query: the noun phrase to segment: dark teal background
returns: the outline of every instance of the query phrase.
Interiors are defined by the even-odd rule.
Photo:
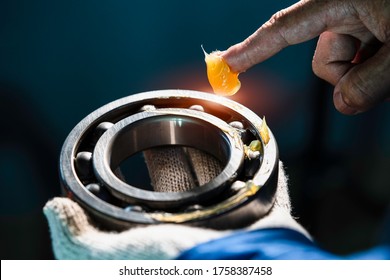
[[[218,49],[222,50],[244,39],[253,32],[275,12],[295,2],[293,1],[149,1],[100,1],[40,1],[2,0],[0,4],[0,170],[0,252],[2,259],[52,259],[48,229],[41,209],[48,199],[60,193],[57,168],[61,145],[70,131],[83,117],[104,104],[130,94],[157,89],[179,88],[211,91],[207,81],[201,45],[209,52]],[[287,165],[295,214],[325,249],[341,254],[348,253],[371,246],[380,238],[381,221],[390,200],[390,103],[380,105],[370,112],[354,117],[343,116],[332,107],[332,88],[312,75],[311,62],[315,47],[315,40],[283,50],[276,56],[240,75],[243,89],[233,98],[266,118],[278,141],[281,158]]]

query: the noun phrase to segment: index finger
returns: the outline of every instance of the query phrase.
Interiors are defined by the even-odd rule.
[[[252,66],[265,60],[289,45],[297,44],[312,39],[342,20],[351,15],[353,9],[348,5],[348,1],[328,1],[304,0],[276,13],[254,33],[242,42],[235,45],[221,54],[234,72],[243,72]]]

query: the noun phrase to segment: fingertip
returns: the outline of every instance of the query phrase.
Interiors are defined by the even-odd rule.
[[[240,48],[239,44],[230,47],[226,50],[220,52],[220,55],[229,66],[232,71],[236,73],[241,73],[246,71],[249,67],[247,66],[247,62],[245,60],[245,56],[246,56],[245,52],[240,50]]]

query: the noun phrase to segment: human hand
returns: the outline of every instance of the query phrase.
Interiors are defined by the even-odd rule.
[[[373,0],[369,1],[359,0],[303,0],[275,14],[254,33],[245,40],[229,48],[221,54],[234,72],[243,72],[252,66],[269,58],[287,46],[297,44],[311,39],[320,35],[312,64],[314,73],[335,86],[333,99],[336,109],[345,114],[355,114],[369,109],[384,100],[390,97],[390,0]]]
[[[238,231],[226,230],[222,231],[182,225],[166,224],[135,227],[121,232],[109,232],[100,230],[90,219],[88,215],[78,204],[67,198],[55,198],[46,204],[44,211],[50,227],[54,254],[57,259],[173,259],[183,251],[201,243],[237,232]],[[187,167],[183,163],[188,162],[182,160],[182,150],[174,148],[165,148],[144,154],[148,167],[155,190],[162,191],[180,191],[194,187],[191,179],[187,177]],[[279,163],[279,173],[278,188],[276,194],[276,200],[273,207],[268,215],[242,230],[279,227],[292,229],[305,235],[310,236],[291,216],[291,207],[288,193],[287,180],[282,164]],[[218,163],[206,154],[193,150],[190,154],[191,161],[195,161],[194,170],[200,182],[207,181],[219,171]],[[182,184],[178,187],[178,178]],[[179,177],[176,173],[182,173]]]

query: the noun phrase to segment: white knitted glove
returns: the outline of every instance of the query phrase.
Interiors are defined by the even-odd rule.
[[[55,198],[45,204],[44,211],[50,227],[54,256],[58,259],[168,259],[174,258],[183,251],[203,242],[218,238],[236,232],[233,230],[227,230],[223,231],[172,224],[154,225],[133,228],[120,232],[104,232],[96,228],[90,221],[87,214],[78,204],[67,198]],[[308,233],[294,219],[291,215],[291,206],[288,193],[287,178],[280,161],[279,178],[275,204],[268,215],[243,230],[278,227],[289,228],[300,232],[309,237]],[[146,161],[149,165],[154,164],[151,176],[154,183],[165,180],[153,178],[159,174],[174,174],[155,171],[167,167],[166,157],[159,153],[152,155],[145,154]],[[168,191],[176,186],[165,187],[156,186],[155,189]],[[205,161],[204,156],[194,155],[195,161]],[[201,170],[195,171],[202,174],[205,165],[197,164]],[[157,154],[160,158],[160,162],[151,160]],[[213,171],[201,176],[215,176]],[[174,171],[183,170],[184,166],[176,167]],[[182,190],[189,187],[187,185],[178,189]],[[192,184],[190,180],[185,180],[188,184]]]

